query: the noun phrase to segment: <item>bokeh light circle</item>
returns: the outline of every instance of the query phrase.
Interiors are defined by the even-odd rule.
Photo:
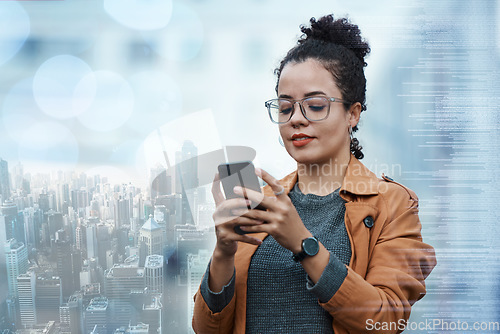
[[[111,17],[121,24],[132,29],[143,30],[154,30],[164,28],[168,23],[172,13],[172,0],[150,0],[146,1],[142,0],[104,0],[104,9]]]
[[[133,91],[128,82],[119,75],[110,71],[96,71],[84,77],[77,86],[75,92],[77,96],[86,94],[81,92],[91,92],[95,90],[95,95],[93,100],[89,102],[87,108],[79,113],[78,119],[83,125],[92,130],[104,132],[116,129],[123,125],[131,117],[134,107],[134,96]]]
[[[79,148],[78,143],[73,133],[66,127],[60,123],[52,122],[40,122],[24,129],[22,138],[19,143],[19,159],[24,162],[30,162],[51,163],[62,164],[68,166],[75,166],[79,157]]]
[[[144,38],[151,48],[164,57],[171,60],[178,61],[187,61],[196,57],[200,51],[203,44],[204,36],[204,31],[202,22],[198,14],[188,6],[178,2],[174,2],[173,7],[172,16],[167,26],[163,29],[156,31],[143,34]]]
[[[28,15],[22,6],[12,0],[8,2],[0,2],[0,65],[4,64],[14,56],[18,52],[25,42],[29,35],[30,31],[30,20]]]
[[[42,110],[48,115],[58,119],[65,119],[73,117],[77,115],[82,111],[81,106],[84,101],[81,101],[81,96],[75,95],[75,89],[83,78],[92,72],[91,68],[83,61],[76,57],[68,55],[61,55],[49,59],[41,65],[35,75],[33,82],[33,93],[36,101]]]
[[[174,80],[169,76],[163,73],[155,71],[146,71],[135,74],[128,79],[134,91],[135,101],[134,113],[126,124],[143,133],[148,133],[158,125],[163,124],[180,116],[182,109],[182,93],[180,88]]]
[[[14,140],[18,141],[22,139],[24,129],[33,125],[37,122],[36,116],[41,112],[33,97],[32,84],[32,78],[28,79],[24,79],[13,86],[5,97],[2,108],[2,111],[0,120],[4,125],[7,132]]]

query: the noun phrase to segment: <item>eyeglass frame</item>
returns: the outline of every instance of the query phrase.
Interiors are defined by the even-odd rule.
[[[318,121],[322,121],[328,118],[330,111],[330,106],[331,102],[347,103],[352,104],[351,102],[337,98],[332,97],[320,96],[309,96],[304,98],[295,100],[285,98],[281,98],[271,99],[265,102],[265,106],[268,110],[268,114],[272,122],[276,124],[284,124],[290,121],[293,116],[295,112],[295,103],[299,103],[300,110],[303,116],[309,121],[314,122]],[[329,102],[326,116],[324,118],[317,120],[312,120],[307,117],[303,104],[304,101],[312,98],[325,98]],[[285,100],[291,102],[293,107],[288,120],[284,122],[278,122],[274,121],[271,112],[271,103],[274,101],[278,101],[280,100]]]

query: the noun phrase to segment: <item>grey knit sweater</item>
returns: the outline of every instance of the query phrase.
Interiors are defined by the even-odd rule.
[[[310,281],[300,263],[293,261],[291,252],[278,244],[271,236],[267,237],[257,249],[251,260],[248,276],[247,289],[246,333],[332,333],[332,317],[317,302],[325,302],[332,298],[347,275],[346,265],[350,262],[351,248],[344,222],[345,207],[344,201],[339,195],[339,189],[325,197],[311,194],[303,194],[297,186],[288,194],[307,229],[330,251],[330,260],[321,277],[315,285]],[[201,294],[213,312],[220,312],[230,301],[234,293],[234,277],[220,293],[212,293],[208,287],[209,268],[208,267],[201,285]]]

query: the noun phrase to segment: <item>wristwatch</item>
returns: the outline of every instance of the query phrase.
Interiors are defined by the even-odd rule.
[[[293,255],[293,260],[297,262],[301,261],[308,256],[312,256],[316,255],[319,251],[319,243],[317,238],[313,237],[308,237],[310,238],[303,239],[302,242],[302,251],[298,253]]]

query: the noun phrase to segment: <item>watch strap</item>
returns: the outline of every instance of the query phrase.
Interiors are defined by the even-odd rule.
[[[307,255],[304,251],[303,249],[302,251],[296,254],[292,254],[294,255],[292,257],[294,261],[299,262],[303,260]]]

